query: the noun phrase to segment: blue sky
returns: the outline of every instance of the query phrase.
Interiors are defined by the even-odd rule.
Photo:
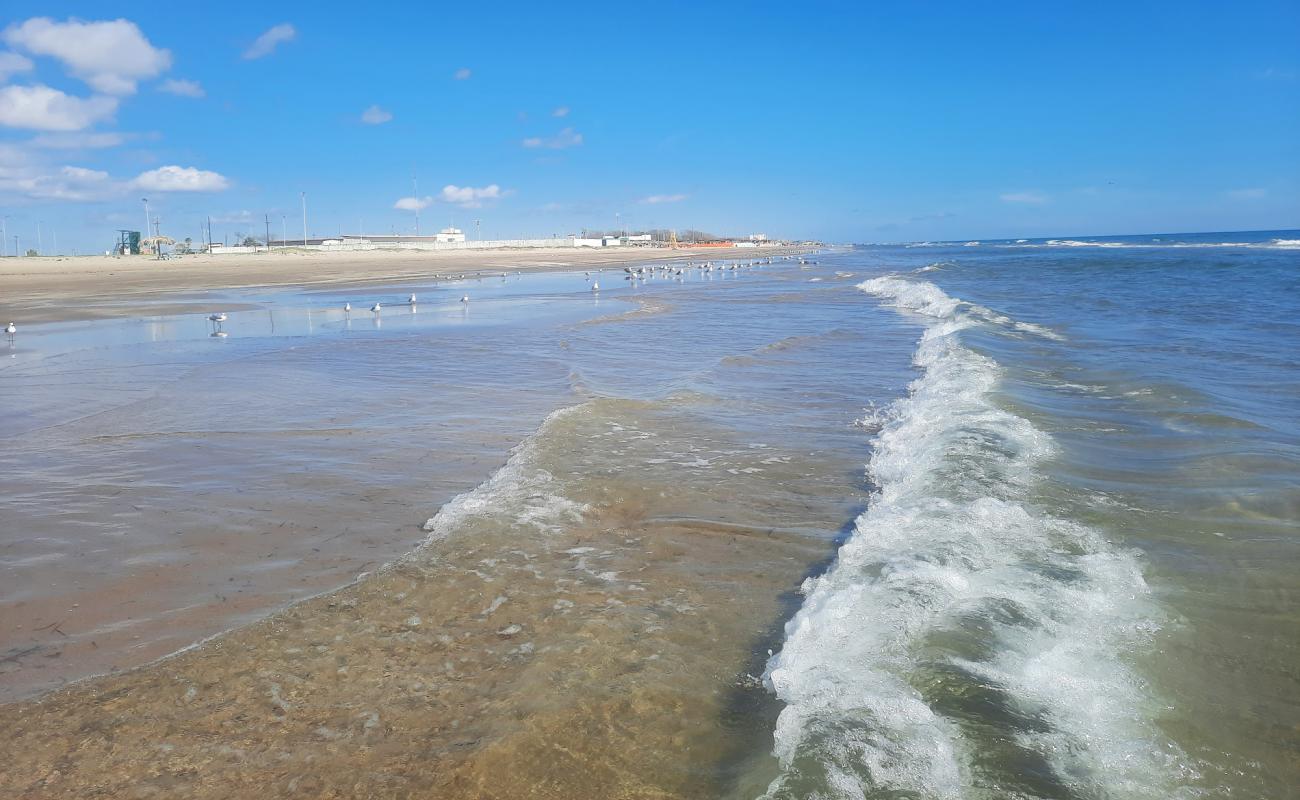
[[[263,231],[263,215],[301,235],[300,192],[306,192],[311,233],[411,230],[418,204],[425,233],[450,222],[486,237],[547,236],[592,227],[657,226],[845,241],[886,241],[1275,228],[1300,226],[1300,4],[1293,2],[1104,4],[1004,3],[995,11],[954,3],[399,4],[74,2],[6,0],[0,24],[0,212],[28,248],[40,221],[47,250],[103,251],[120,227],[142,228],[146,195],[166,234],[199,239],[201,220],[211,214],[217,236]]]

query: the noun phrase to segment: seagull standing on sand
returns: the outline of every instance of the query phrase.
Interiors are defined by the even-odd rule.
[[[599,292],[600,287],[598,282],[593,282],[591,289],[592,292]]]
[[[351,306],[350,302],[345,302],[344,308],[343,309],[346,313],[350,313],[352,309]]]
[[[409,304],[414,305],[416,304],[416,299],[417,299],[415,294],[411,294],[408,300]]]
[[[380,303],[376,302],[370,310],[377,313],[381,311],[382,307]]]
[[[214,313],[208,317],[208,320],[215,323],[221,323],[227,320],[227,315],[224,313]]]
[[[468,303],[470,299],[468,295],[464,295],[460,300],[461,303]]]
[[[17,330],[15,323],[9,322],[5,329],[4,328],[6,334],[9,338],[11,342],[16,334]]]

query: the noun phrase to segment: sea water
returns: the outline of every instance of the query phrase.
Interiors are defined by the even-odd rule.
[[[854,256],[889,268],[857,287],[870,302],[920,322],[915,362],[921,372],[904,398],[885,410],[868,469],[879,488],[829,572],[805,583],[805,605],[786,626],[786,644],[767,666],[766,683],[785,703],[774,737],[782,769],[767,797],[1292,797],[1297,781],[1300,639],[1300,490],[1300,236],[1285,231],[861,248]]]
[[[378,290],[390,306],[378,315],[339,310],[358,290],[240,292],[212,300],[263,308],[232,313],[221,338],[199,316],[50,326],[16,345],[3,377],[20,410],[6,422],[7,463],[36,463],[6,504],[6,619],[37,604],[45,615],[11,631],[4,678],[19,696],[86,673],[77,657],[99,640],[130,667],[133,640],[103,638],[121,626],[172,645],[181,618],[193,641],[364,572],[360,580],[158,664],[59,693],[4,719],[10,788],[36,796],[146,787],[220,797],[239,781],[294,797],[341,791],[717,797],[1107,797],[1286,796],[1295,783],[1297,476],[1297,233],[1274,233],[870,246],[731,270],[685,265],[633,282],[614,270],[417,286],[419,306],[402,306],[409,286]],[[84,628],[57,583],[136,585],[157,573],[172,589],[140,615],[120,596]],[[88,725],[109,726],[114,744],[62,758]],[[253,598],[231,612],[220,597],[229,576]],[[63,781],[57,791],[35,778],[57,761]]]

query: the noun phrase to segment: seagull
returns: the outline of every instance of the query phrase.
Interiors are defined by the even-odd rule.
[[[343,309],[345,312],[350,313],[352,309],[351,306],[350,302],[346,302]]]
[[[412,293],[409,297],[408,302],[412,305],[416,304],[416,295]]]
[[[17,331],[16,325],[12,322],[9,322],[5,329],[5,333],[12,339],[15,335]]]
[[[373,312],[381,312],[382,308],[381,304],[377,301],[370,310]]]
[[[470,299],[468,295],[464,295],[460,300],[460,302],[464,303],[468,303]]]
[[[215,314],[209,315],[208,320],[215,323],[219,323],[223,322],[227,320],[227,315],[224,313],[213,313]]]
[[[600,287],[598,282],[593,282],[591,289],[592,292],[599,292]],[[12,323],[10,327],[12,328]]]

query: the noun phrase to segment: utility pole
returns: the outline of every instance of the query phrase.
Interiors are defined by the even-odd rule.
[[[37,222],[38,245],[37,252],[38,255],[43,255],[43,244],[42,231],[41,227],[42,223],[39,219]]]
[[[4,215],[0,220],[0,226],[2,226],[2,231],[0,231],[0,258],[6,254],[2,251],[7,250],[8,233],[7,235],[7,220],[10,215]],[[17,256],[16,251],[14,256]]]
[[[151,225],[150,224],[150,216],[147,197],[142,199],[144,206],[144,210],[146,218],[146,225],[143,231],[144,236],[148,238]]]
[[[210,214],[206,216],[207,228],[207,240],[209,253],[211,253],[213,245],[213,238]]]
[[[412,177],[413,191],[414,210],[415,228],[415,236],[419,237],[419,217],[420,205],[418,190],[418,184],[414,172]]]
[[[305,248],[307,242],[307,214],[305,196],[305,191],[301,192],[302,209],[303,231],[302,243]]]
[[[281,242],[282,246],[287,246],[287,216],[282,214],[282,238]]]
[[[266,245],[268,254],[271,250],[269,228],[269,214],[264,214],[264,218],[266,227]]]
[[[481,236],[481,220],[477,219],[475,220],[476,232],[476,241],[482,241]]]

